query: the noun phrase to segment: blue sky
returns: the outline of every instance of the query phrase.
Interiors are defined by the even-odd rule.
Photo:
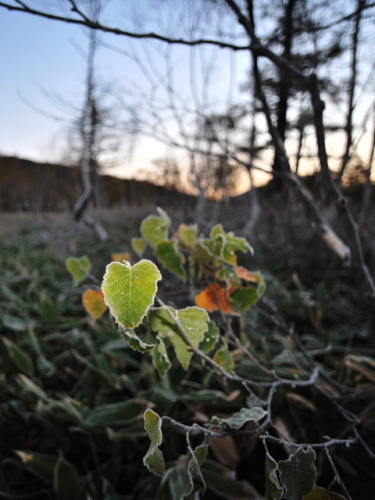
[[[22,13],[12,12],[0,8],[0,60],[2,69],[0,80],[0,153],[6,155],[15,155],[37,161],[58,161],[64,152],[64,125],[35,111],[25,101],[46,113],[69,119],[69,113],[59,110],[43,93],[39,87],[45,88],[49,93],[58,95],[70,102],[78,104],[82,101],[85,73],[85,61],[74,45],[78,45],[85,50],[87,42],[84,29]],[[130,77],[133,82],[144,82],[141,72],[128,59],[109,50],[99,49],[97,61],[98,74],[117,82],[121,82]],[[167,149],[154,141],[138,139],[138,147],[131,163],[121,165],[116,171],[120,176],[131,176],[139,169],[147,169],[153,159],[164,155]],[[117,46],[126,41],[116,38]]]
[[[21,95],[34,106],[48,113],[69,119],[73,116],[64,109],[59,109],[39,90],[42,85],[51,95],[57,95],[79,107],[83,101],[84,81],[86,68],[84,60],[75,46],[86,48],[88,41],[83,28],[49,20],[22,13],[12,12],[0,8],[0,61],[1,65],[0,88],[0,154],[14,155],[39,161],[59,161],[62,157],[66,146],[64,125],[38,113],[24,102]],[[143,90],[145,98],[141,104],[145,104],[150,91],[150,85],[140,68],[126,57],[108,49],[100,48],[97,60],[97,72],[100,80],[114,84],[116,88],[120,88],[125,101],[129,102],[131,93],[139,93],[138,100]],[[139,137],[131,162],[127,161],[125,151],[118,161],[117,175],[129,177],[152,167],[152,160],[171,155],[171,148],[152,139]],[[228,99],[230,57],[229,52],[217,49],[204,49],[204,53],[196,53],[197,68],[202,54],[206,58],[217,50],[218,59],[212,78],[208,100],[215,112],[224,106]],[[173,52],[176,86],[181,95],[181,100],[188,99],[190,107],[192,100],[188,49],[174,45]],[[134,19],[124,9],[135,4],[111,0],[106,20],[112,25],[130,28]],[[144,42],[140,43],[121,37],[101,35],[105,41],[127,51],[133,46],[145,61],[145,46],[166,51],[167,45]],[[235,55],[235,74],[233,102],[241,96],[238,85],[244,81],[249,62],[247,53]],[[153,78],[157,80],[157,73],[166,74],[165,60],[155,50],[151,48],[149,54],[156,60]],[[326,118],[336,121],[342,119],[344,107],[326,109]],[[329,148],[334,154],[337,149],[337,139],[329,144]],[[199,88],[202,79],[198,70],[195,80]],[[137,0],[141,13],[145,0]],[[168,123],[168,111],[163,116],[163,122]],[[145,32],[151,26],[145,24],[140,28]],[[152,73],[152,66],[147,62],[148,70]],[[150,24],[156,31],[160,31],[157,26]],[[200,99],[203,92],[198,88]],[[173,30],[174,26],[171,22],[169,28]],[[112,12],[118,13],[111,19]],[[146,23],[143,17],[139,22]],[[362,105],[364,110],[369,106]]]
[[[56,107],[42,92],[40,87],[51,93],[78,105],[82,101],[85,73],[85,62],[74,45],[78,45],[85,50],[88,43],[84,28],[53,21],[22,13],[12,12],[0,8],[0,60],[2,69],[0,80],[0,153],[6,155],[15,155],[37,161],[58,161],[62,156],[65,145],[64,125],[35,111],[25,101],[47,113],[69,119],[69,113]],[[120,86],[140,89],[143,85],[146,90],[149,84],[139,68],[127,58],[102,47],[98,53],[97,63],[98,75]],[[132,176],[136,171],[147,169],[153,160],[169,154],[169,148],[153,140],[140,138],[131,163],[125,162],[115,171],[122,176]],[[128,39],[110,36],[103,39],[124,49],[129,50]],[[186,50],[178,47],[173,49],[180,69],[186,62]],[[181,72],[177,84],[179,89],[189,86],[188,70]],[[223,84],[223,100],[226,100],[225,77],[216,75],[215,90],[220,92],[220,85]],[[131,42],[142,55],[142,49],[135,42]],[[122,20],[117,18],[114,24],[120,25]],[[246,65],[248,61],[241,61],[240,66]],[[222,57],[228,57],[228,53]]]

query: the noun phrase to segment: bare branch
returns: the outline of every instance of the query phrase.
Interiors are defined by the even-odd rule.
[[[160,34],[151,32],[147,33],[138,33],[120,29],[104,25],[97,21],[94,21],[86,17],[79,19],[66,16],[62,16],[46,12],[32,8],[23,3],[19,6],[12,5],[4,2],[0,2],[0,8],[4,8],[8,10],[22,12],[52,20],[63,22],[70,24],[78,25],[87,27],[91,29],[122,36],[138,39],[152,39],[162,41],[169,44],[178,44],[190,46],[195,46],[204,44],[217,46],[221,48],[228,48],[235,51],[249,50],[250,46],[248,45],[238,45],[219,40],[202,38],[194,40],[188,40],[180,38],[167,37]],[[83,16],[82,12],[74,10],[81,16]]]

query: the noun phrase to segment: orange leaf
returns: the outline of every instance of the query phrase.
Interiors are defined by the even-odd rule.
[[[122,252],[124,253],[115,253],[111,255],[112,261],[120,262],[121,263],[124,261],[129,261],[133,258],[132,257],[131,253],[127,252]]]
[[[235,267],[236,273],[239,278],[245,280],[245,281],[258,282],[258,278],[250,271],[243,267]]]
[[[221,311],[228,314],[233,314],[234,312],[232,309],[228,299],[226,289],[220,285],[215,283],[211,283],[207,288],[198,294],[195,298],[196,304],[200,307],[210,312],[217,310]]]
[[[88,289],[83,293],[82,298],[83,304],[86,310],[94,320],[99,319],[104,313],[107,309],[107,306],[104,301],[104,296],[102,291],[90,289]]]

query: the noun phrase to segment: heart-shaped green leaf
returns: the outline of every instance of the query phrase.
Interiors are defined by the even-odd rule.
[[[105,302],[118,323],[125,329],[131,329],[139,325],[150,307],[153,303],[157,288],[157,282],[161,279],[161,275],[157,267],[151,261],[143,260],[132,267],[128,262],[125,263],[113,262],[108,265],[103,279],[102,286]]]
[[[86,256],[82,256],[78,258],[70,257],[66,260],[65,264],[68,271],[71,275],[75,283],[77,284],[81,281],[86,278],[90,271],[91,267],[91,263],[90,259]]]
[[[151,246],[155,248],[156,245],[162,241],[168,240],[168,236],[170,223],[169,220],[164,217],[148,216],[141,224],[141,232],[144,238],[148,241]]]
[[[131,241],[131,245],[133,249],[137,254],[139,258],[141,258],[146,248],[146,243],[144,239],[142,238],[132,238]]]

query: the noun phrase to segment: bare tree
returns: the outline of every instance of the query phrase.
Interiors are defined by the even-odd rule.
[[[251,13],[252,4],[241,0],[221,0],[213,3],[227,12],[229,21],[223,29],[209,29],[209,35],[200,34],[196,36],[197,30],[192,29],[181,36],[175,35],[168,36],[160,32],[123,29],[104,24],[90,15],[84,7],[80,7],[75,0],[67,0],[66,4],[70,6],[71,14],[64,15],[31,7],[25,1],[15,0],[12,2],[0,1],[0,8],[23,12],[51,19],[88,27],[94,30],[137,39],[148,39],[166,43],[170,45],[175,44],[190,46],[204,45],[230,49],[234,51],[246,51],[254,55],[254,67],[258,66],[258,71],[254,72],[257,88],[257,95],[263,109],[272,143],[280,170],[272,173],[290,182],[295,188],[306,207],[307,217],[329,247],[347,263],[356,277],[359,288],[374,312],[375,309],[375,287],[372,275],[366,265],[358,226],[351,212],[349,204],[332,178],[326,146],[326,129],[323,117],[325,103],[322,98],[322,81],[312,67],[306,68],[301,65],[297,66],[288,59],[288,47],[284,48],[285,53],[280,55],[270,44],[264,42],[256,35],[254,18]],[[338,236],[313,197],[303,186],[300,180],[291,170],[288,156],[285,150],[280,121],[280,131],[274,122],[258,63],[265,60],[272,64],[280,75],[287,75],[294,86],[309,95],[312,112],[322,184],[332,203],[336,203],[347,228],[345,242]],[[328,29],[333,26],[342,24],[359,17],[359,8],[356,4],[350,12],[337,15],[335,20],[325,25],[321,24],[313,29]],[[255,168],[240,157],[225,144],[221,144],[220,157],[235,159],[239,164],[243,164],[250,168]],[[362,6],[361,12],[369,12],[375,4],[367,3]],[[288,101],[288,95],[284,94],[284,103]],[[290,2],[291,9],[296,3]],[[280,106],[282,102],[280,93],[279,100]],[[235,26],[234,31],[230,28]]]
[[[346,142],[345,150],[343,155],[339,173],[339,178],[342,179],[346,166],[350,159],[350,152],[353,141],[353,123],[354,101],[354,97],[358,75],[358,55],[359,35],[363,11],[366,4],[366,0],[357,0],[357,10],[354,19],[352,36],[351,51],[350,77],[348,93],[348,101],[347,103],[348,107],[345,126]]]

